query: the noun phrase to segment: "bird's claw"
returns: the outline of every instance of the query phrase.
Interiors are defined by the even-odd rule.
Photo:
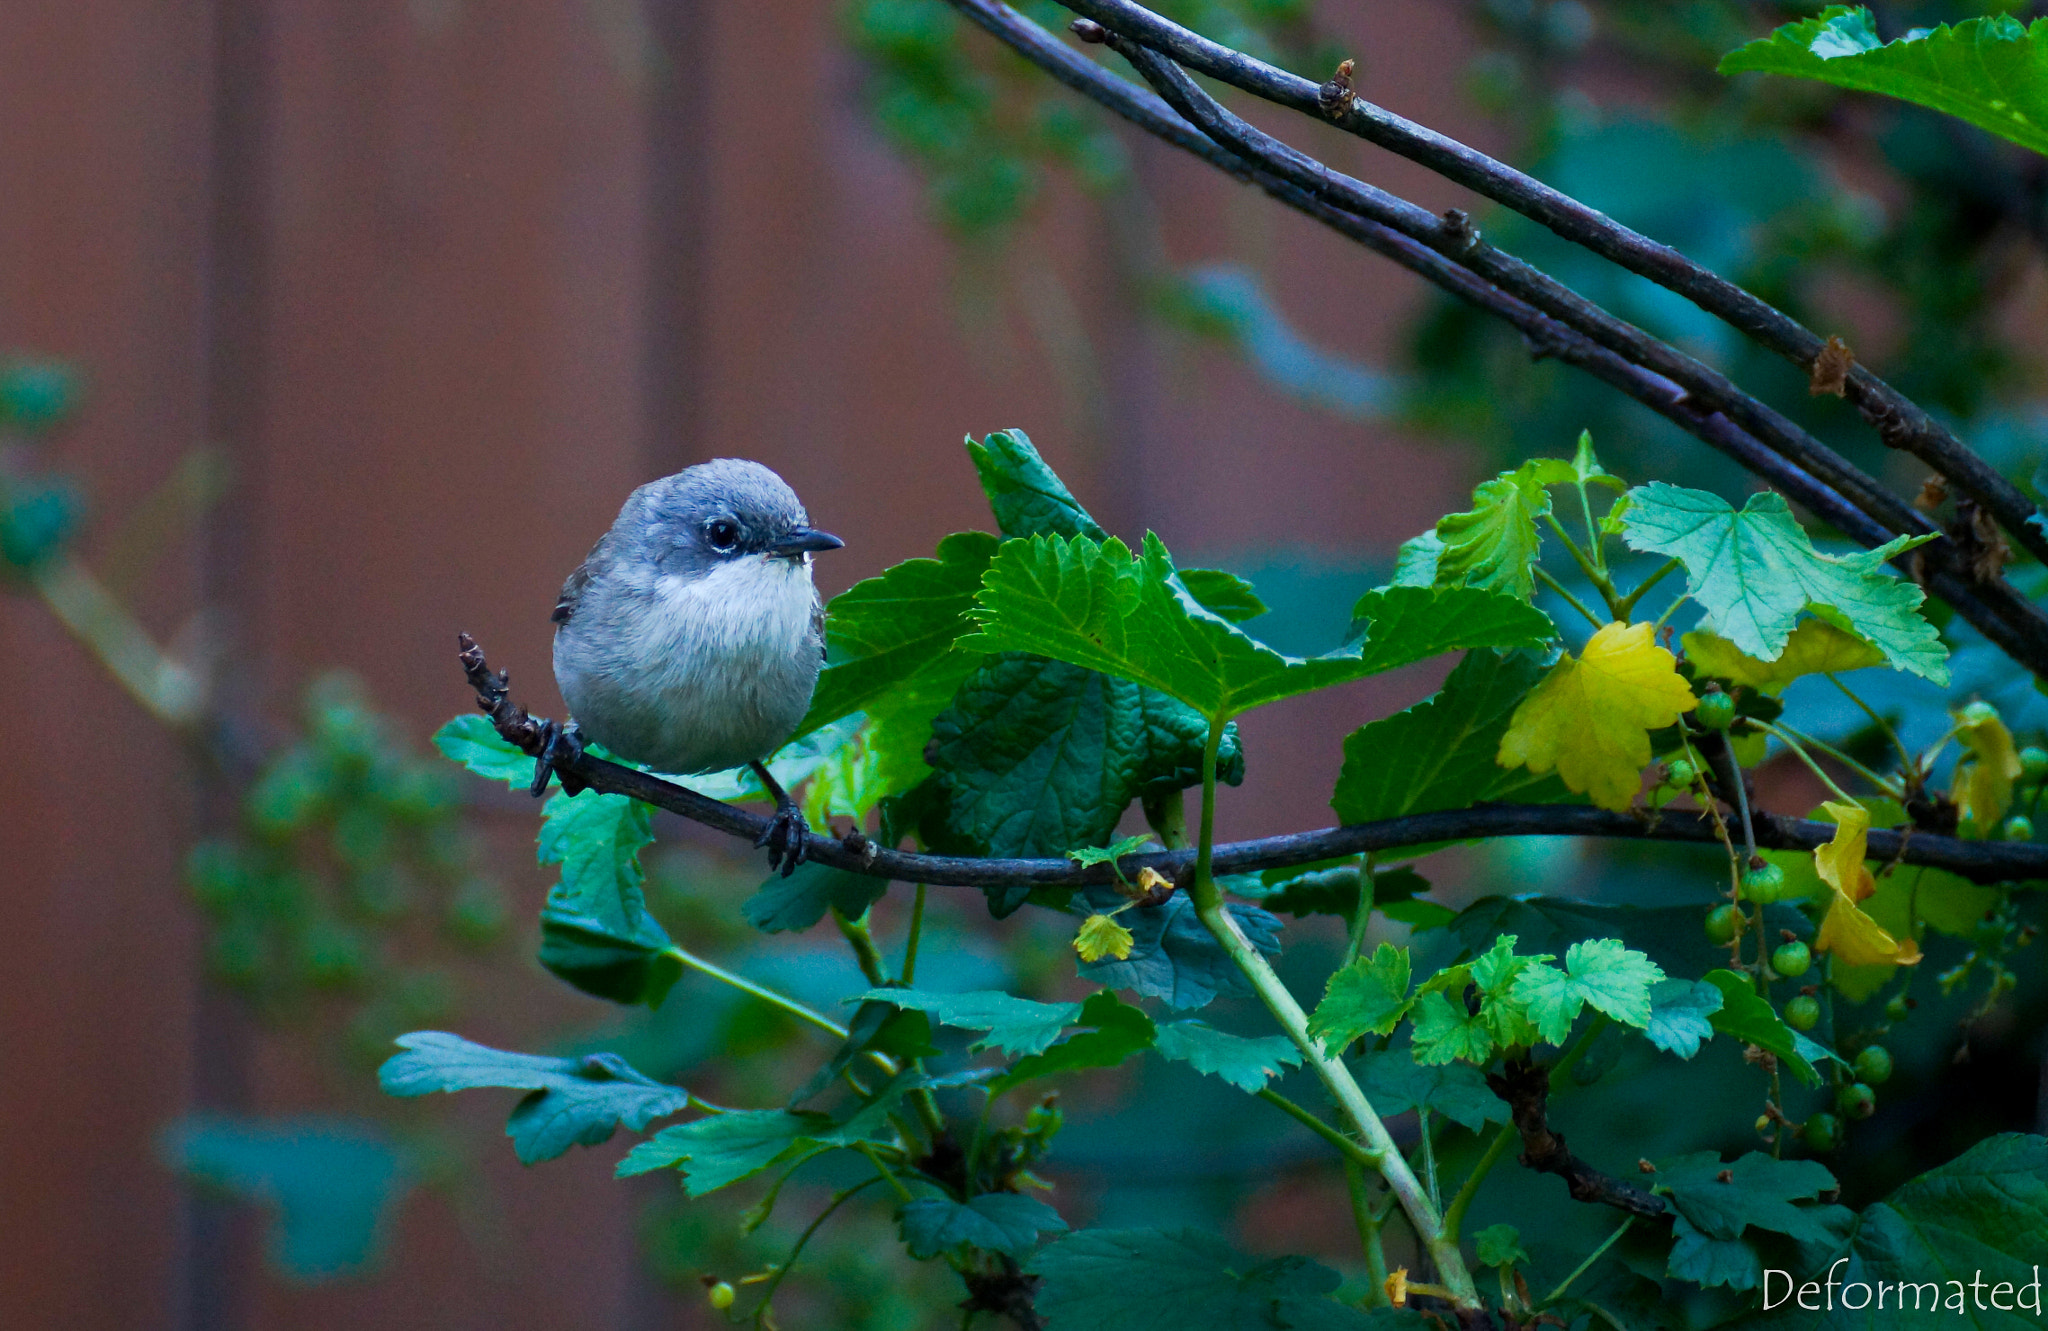
[[[806,857],[811,833],[804,815],[791,803],[780,803],[767,828],[755,842],[756,848],[768,848],[771,874],[777,873],[784,878],[789,877]]]
[[[566,727],[550,719],[539,722],[543,732],[543,744],[535,762],[535,773],[530,792],[536,799],[546,793],[550,775],[558,777],[565,795],[574,796],[586,788],[585,784],[560,768],[565,765],[573,765],[583,755],[584,745],[580,732],[573,722]]]

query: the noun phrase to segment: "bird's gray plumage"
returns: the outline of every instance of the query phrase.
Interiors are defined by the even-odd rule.
[[[557,682],[579,729],[621,757],[664,773],[689,774],[727,769],[764,758],[786,741],[807,710],[823,660],[823,613],[811,577],[810,552],[838,546],[837,539],[814,531],[796,494],[772,470],[751,461],[718,459],[642,486],[628,498],[615,523],[564,585],[553,615],[557,628],[553,657]]]

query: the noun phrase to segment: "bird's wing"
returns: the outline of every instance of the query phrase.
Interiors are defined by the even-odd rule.
[[[595,544],[584,562],[575,569],[564,583],[551,616],[551,622],[557,625],[565,625],[570,622],[583,592],[591,577],[592,566],[605,546],[608,535]]]

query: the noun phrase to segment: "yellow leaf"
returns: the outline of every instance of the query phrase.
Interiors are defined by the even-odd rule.
[[[1390,1303],[1397,1308],[1404,1307],[1407,1301],[1408,1277],[1407,1269],[1401,1266],[1387,1276],[1384,1283],[1384,1289]]]
[[[1972,822],[1977,837],[1993,836],[2011,806],[2014,783],[2022,771],[2013,737],[1995,712],[1972,718],[1970,710],[1954,714],[1958,727],[1957,736],[1966,753],[1959,761],[1951,794],[1963,818]]]
[[[1504,767],[1523,766],[1539,774],[1555,768],[1571,791],[1590,793],[1595,803],[1609,809],[1626,809],[1640,786],[1641,771],[1652,758],[1648,731],[1669,726],[1696,704],[1690,687],[1675,669],[1675,657],[1653,641],[1653,625],[1614,622],[1597,630],[1577,659],[1566,653],[1517,708],[1499,747],[1497,762]]]
[[[1838,825],[1831,841],[1813,851],[1817,875],[1833,889],[1833,899],[1816,937],[1815,950],[1833,952],[1841,963],[1853,966],[1916,964],[1921,958],[1917,945],[1910,935],[1897,939],[1856,903],[1876,893],[1876,882],[1864,863],[1871,817],[1862,805],[1830,801],[1822,806]]]
[[[1885,658],[1877,648],[1839,627],[1812,617],[1797,624],[1777,660],[1766,662],[1750,656],[1722,636],[1703,630],[1686,633],[1681,640],[1686,656],[1701,675],[1721,678],[1774,695],[1796,679],[1809,674],[1840,673],[1885,664]]]
[[[1110,955],[1119,960],[1128,959],[1133,947],[1133,934],[1108,915],[1094,914],[1085,920],[1074,940],[1073,946],[1083,961],[1092,964]]]

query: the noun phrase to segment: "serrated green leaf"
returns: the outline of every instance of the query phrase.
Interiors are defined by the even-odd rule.
[[[787,877],[772,873],[741,906],[743,917],[756,928],[769,933],[806,930],[820,921],[829,907],[850,919],[858,919],[888,890],[887,880],[806,861]]]
[[[940,994],[910,989],[873,989],[860,996],[861,1001],[875,1001],[924,1012],[944,1026],[988,1032],[969,1046],[974,1051],[993,1047],[1014,1055],[1039,1054],[1056,1040],[1065,1028],[1081,1020],[1082,1003],[1040,1003],[997,991],[981,991],[959,994]]]
[[[505,782],[511,789],[523,791],[530,788],[534,776],[535,760],[505,741],[488,718],[478,713],[469,713],[452,719],[435,732],[431,741],[443,755],[481,777]]]
[[[1115,1066],[1153,1043],[1157,1030],[1151,1018],[1141,1009],[1122,1003],[1113,992],[1105,990],[1091,996],[1082,1004],[1077,1024],[1088,1028],[1017,1061],[1008,1072],[989,1084],[990,1096],[998,1096],[1031,1079],[1079,1069]]]
[[[392,1057],[379,1068],[379,1085],[386,1094],[403,1097],[478,1088],[503,1088],[529,1091],[511,1111],[506,1130],[522,1163],[531,1164],[564,1154],[573,1144],[596,1145],[608,1140],[621,1125],[638,1132],[654,1119],[681,1112],[688,1104],[688,1092],[643,1076],[614,1054],[603,1053],[565,1059],[494,1050],[448,1033],[428,1031],[403,1035],[395,1042],[407,1052]]]
[[[1581,1010],[1587,1006],[1625,1024],[1639,1028],[1647,1027],[1652,1012],[1650,990],[1665,974],[1646,955],[1629,949],[1619,939],[1602,939],[1572,944],[1562,969],[1546,963],[1523,968],[1514,981],[1513,993],[1545,1041],[1562,1046]]]
[[[1434,586],[1444,547],[1443,541],[1433,528],[1402,543],[1397,550],[1396,561],[1389,585],[1395,587],[1412,587],[1429,588]]]
[[[1881,41],[1869,9],[1831,4],[1819,16],[1787,25],[1724,56],[1718,67],[1722,74],[1757,72],[1813,79],[1847,89],[1891,96],[1947,113],[2041,153],[2048,154],[2048,21],[2037,19],[2029,26],[2004,13],[1913,31],[1887,44]]]
[[[1043,1248],[1029,1268],[1044,1279],[1034,1304],[1049,1331],[1252,1331],[1364,1331],[1426,1325],[1418,1316],[1383,1310],[1368,1316],[1330,1299],[1341,1282],[1337,1273],[1304,1258],[1255,1259],[1240,1255],[1215,1236],[1193,1230],[1084,1230]]]
[[[1308,1031],[1330,1050],[1339,1050],[1365,1034],[1389,1035],[1410,1009],[1411,962],[1408,950],[1382,942],[1371,957],[1360,956],[1328,978],[1324,997],[1309,1018]]]
[[[1947,685],[1947,651],[1934,627],[1918,612],[1926,593],[1883,569],[1884,561],[1933,537],[1902,537],[1877,549],[1831,557],[1817,552],[1782,497],[1772,492],[1753,494],[1739,513],[1717,495],[1656,482],[1630,491],[1631,504],[1622,525],[1630,547],[1675,556],[1684,563],[1692,594],[1716,629],[1742,651],[1766,663],[1778,659],[1800,614],[1809,611],[1871,642],[1893,667]]]
[[[1727,1165],[1714,1152],[1703,1152],[1660,1163],[1653,1179],[1657,1190],[1672,1198],[1675,1242],[1669,1261],[1669,1274],[1703,1285],[1724,1285],[1738,1290],[1756,1288],[1763,1268],[1756,1249],[1742,1241],[1746,1230],[1755,1229],[1784,1234],[1798,1242],[1830,1246],[1849,1214],[1844,1208],[1826,1205],[1798,1206],[1837,1186],[1828,1169],[1811,1160],[1779,1160],[1754,1151]]]
[[[1189,894],[1177,892],[1160,906],[1135,908],[1117,917],[1134,935],[1130,957],[1080,965],[1081,976],[1114,989],[1128,989],[1163,1000],[1169,1008],[1186,1009],[1203,1007],[1218,997],[1251,993],[1249,982],[1196,914]],[[1278,954],[1280,921],[1260,908],[1232,903],[1227,908],[1244,935],[1262,954]],[[1123,903],[1113,886],[1086,888],[1084,896],[1096,910],[1108,911]]]
[[[1724,1005],[1708,1017],[1714,1029],[1774,1054],[1810,1086],[1818,1084],[1818,1075],[1807,1060],[1798,1052],[1793,1033],[1766,1000],[1757,994],[1749,979],[1732,971],[1721,969],[1708,972],[1702,979],[1720,989]]]
[[[1280,1074],[1283,1067],[1299,1067],[1303,1056],[1285,1036],[1249,1038],[1219,1031],[1196,1019],[1159,1024],[1154,1047],[1160,1055],[1170,1060],[1186,1062],[1202,1074],[1215,1076],[1245,1092],[1255,1093]]]
[[[1520,1245],[1520,1231],[1512,1225],[1496,1224],[1479,1231],[1474,1237],[1477,1258],[1480,1265],[1496,1267],[1530,1263],[1529,1255]]]
[[[1567,796],[1560,781],[1551,776],[1537,776],[1524,768],[1504,769],[1495,762],[1502,738],[1519,703],[1545,674],[1545,668],[1528,654],[1470,651],[1432,698],[1354,731],[1344,742],[1344,763],[1330,803],[1342,824],[1356,824],[1426,812],[1467,807],[1483,800],[1547,801]],[[1390,853],[1395,856],[1424,854],[1432,847],[1416,847]]]
[[[1245,579],[1221,570],[1187,569],[1179,573],[1182,585],[1198,604],[1213,613],[1233,623],[1241,623],[1267,613],[1268,607],[1255,593],[1252,584]]]
[[[634,1147],[617,1165],[618,1177],[635,1176],[664,1168],[681,1168],[687,1195],[697,1198],[739,1181],[815,1145],[807,1134],[830,1127],[830,1119],[821,1114],[765,1110],[731,1112],[707,1116],[666,1129]]]
[[[962,1203],[947,1197],[922,1198],[906,1204],[898,1214],[899,1235],[913,1258],[924,1260],[952,1250],[970,1248],[1003,1253],[1022,1260],[1034,1247],[1040,1234],[1065,1231],[1068,1227],[1057,1211],[1039,1200],[1013,1193],[986,1193]]]
[[[953,702],[933,719],[928,755],[945,799],[944,827],[920,826],[929,845],[940,851],[998,857],[1049,857],[1109,840],[1132,800],[1198,784],[1207,725],[1199,715],[1169,696],[1122,679],[1039,656],[1007,653],[989,658],[962,680]],[[1244,758],[1232,729],[1219,752],[1219,781],[1234,785],[1243,780]]]
[[[1537,459],[1480,484],[1472,493],[1473,509],[1441,518],[1434,529],[1440,544],[1433,583],[1441,587],[1469,587],[1500,591],[1526,601],[1533,592],[1533,569],[1541,547],[1537,521],[1552,511],[1546,485],[1574,479],[1572,465],[1551,459]]]
[[[1487,1122],[1504,1123],[1510,1119],[1509,1107],[1488,1088],[1482,1071],[1464,1062],[1421,1066],[1408,1049],[1394,1048],[1368,1052],[1356,1065],[1363,1090],[1384,1118],[1422,1107],[1478,1133]]]
[[[1704,1041],[1713,1035],[1712,1016],[1719,1012],[1725,1001],[1719,988],[1710,982],[1667,979],[1654,986],[1651,992],[1651,1016],[1643,1032],[1655,1047],[1685,1060],[1692,1059]]]
[[[1551,959],[1550,954],[1516,955],[1515,948],[1520,939],[1515,935],[1501,935],[1495,939],[1488,951],[1475,958],[1468,967],[1456,968],[1469,971],[1471,980],[1481,994],[1479,1020],[1484,1024],[1496,1047],[1506,1048],[1534,1044],[1538,1033],[1526,1006],[1516,994],[1517,982],[1525,971]],[[1454,984],[1445,991],[1455,996],[1462,991],[1462,984]]]
[[[1082,536],[1099,541],[1108,536],[1042,459],[1023,430],[1013,429],[993,433],[977,444],[970,436],[965,443],[1003,535],[1018,538],[1042,535],[1067,537]]]
[[[537,851],[540,864],[560,864],[562,873],[543,907],[541,963],[578,989],[617,1002],[658,1007],[683,970],[667,933],[645,908],[639,853],[652,841],[651,806],[625,796],[587,791],[573,798],[556,789],[546,803]]]
[[[1109,864],[1114,868],[1123,857],[1144,851],[1154,841],[1149,833],[1138,833],[1117,840],[1105,846],[1078,846],[1066,850],[1066,856],[1085,868],[1100,864]]]
[[[1487,1023],[1441,992],[1431,991],[1420,995],[1412,1009],[1414,1028],[1412,1043],[1413,1057],[1419,1065],[1436,1065],[1460,1061],[1483,1064],[1491,1057],[1495,1044]]]
[[[1116,675],[1174,696],[1213,720],[1227,718],[1275,700],[1390,669],[1462,646],[1537,646],[1554,632],[1547,617],[1512,598],[1464,589],[1433,593],[1409,587],[1368,593],[1356,612],[1371,621],[1364,643],[1308,660],[1284,656],[1195,604],[1177,584],[1173,562],[1158,537],[1148,534],[1140,556],[1116,540],[1038,538],[1007,543],[992,562],[972,613],[981,630],[961,644],[974,650],[1032,652]]]

